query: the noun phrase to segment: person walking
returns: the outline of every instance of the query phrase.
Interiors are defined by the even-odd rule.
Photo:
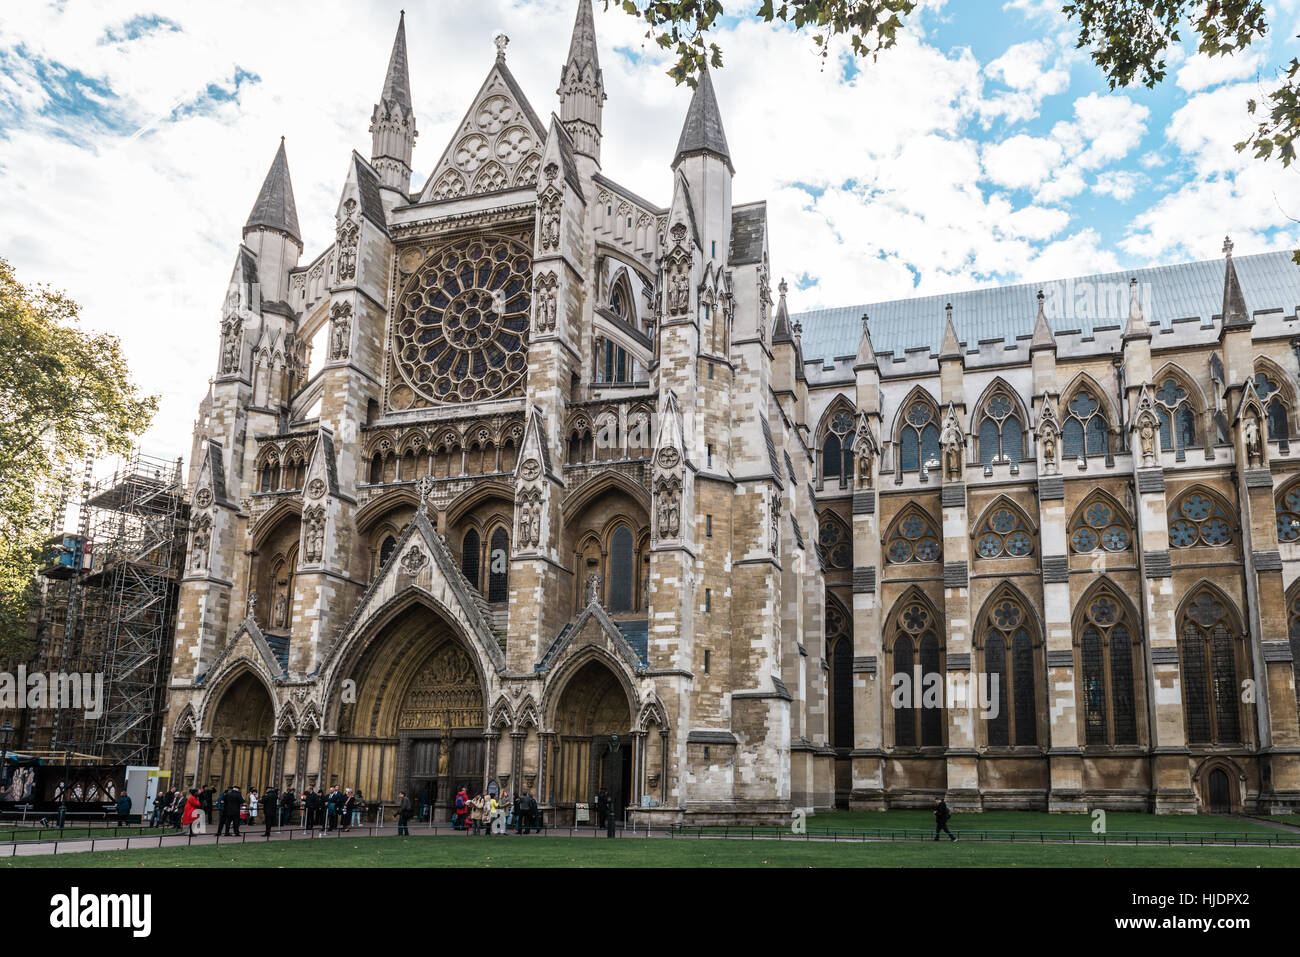
[[[955,842],[957,839],[949,829],[947,823],[951,816],[951,812],[942,797],[935,799],[935,813],[936,828],[934,840],[938,842],[940,832],[946,833],[951,841]]]
[[[269,839],[271,835],[272,828],[278,818],[279,794],[274,785],[267,786],[262,795],[261,802],[264,807],[264,836]]]
[[[350,792],[353,808],[351,814],[351,826],[358,827],[362,825],[363,795],[359,788],[354,792]]]
[[[455,799],[455,808],[453,816],[453,828],[458,829],[467,830],[466,823],[466,819],[468,812],[469,801],[466,789],[462,787],[458,792]]]
[[[409,836],[408,824],[412,810],[412,803],[405,791],[399,792],[398,811],[398,827],[397,832],[398,836]]]
[[[117,826],[120,827],[129,823],[129,818],[132,802],[129,794],[123,793],[118,799],[116,803],[117,819]]]

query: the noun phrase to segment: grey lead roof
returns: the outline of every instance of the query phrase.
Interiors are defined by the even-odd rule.
[[[1029,283],[803,312],[790,317],[803,325],[802,348],[805,360],[855,356],[862,333],[861,316],[869,315],[872,344],[878,354],[892,353],[899,357],[908,350],[923,349],[939,352],[945,324],[945,304],[953,303],[955,329],[969,351],[983,341],[1005,340],[1007,344],[1032,335],[1037,312],[1037,291],[1045,291],[1045,314],[1054,334],[1076,331],[1090,337],[1096,328],[1127,324],[1130,277],[1137,278],[1144,319],[1167,330],[1175,320],[1200,319],[1203,325],[1220,315],[1224,300],[1225,261],[1209,260],[1043,282]],[[1300,303],[1300,271],[1288,252],[1272,252],[1238,257],[1233,260],[1247,307],[1255,312],[1280,309],[1291,315]]]
[[[259,227],[266,227],[282,231],[293,237],[301,245],[302,241],[290,177],[283,136],[281,143],[244,228],[248,230]]]
[[[706,67],[701,72],[683,127],[676,152],[676,159],[680,160],[685,155],[706,151],[714,153],[725,159],[730,167],[729,150],[709,71]]]

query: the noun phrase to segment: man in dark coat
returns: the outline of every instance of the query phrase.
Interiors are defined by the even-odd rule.
[[[409,836],[408,824],[412,811],[412,803],[405,791],[399,792],[398,813],[398,825],[397,834],[400,836]]]
[[[292,788],[286,788],[280,799],[280,824],[282,827],[291,825],[293,812],[295,808],[296,802],[295,796]]]
[[[324,802],[322,796],[311,787],[309,787],[304,802],[308,822],[307,829],[313,829],[323,824],[323,812]]]
[[[942,797],[936,798],[935,809],[936,830],[934,840],[938,842],[940,832],[946,833],[949,837],[954,843],[957,839],[948,828],[947,823],[951,816],[951,812]]]
[[[121,827],[129,822],[129,818],[132,802],[130,796],[124,792],[119,798],[116,803],[117,819],[117,826]]]
[[[265,811],[264,817],[265,821],[265,827],[264,836],[268,838],[271,836],[272,827],[276,823],[278,815],[279,794],[274,785],[268,785],[262,795],[261,804]]]
[[[221,832],[223,836],[229,836],[231,827],[233,826],[233,836],[240,836],[240,810],[244,803],[244,799],[240,788],[236,785],[229,788],[222,797]]]
[[[204,819],[210,823],[213,819],[213,805],[214,789],[210,786],[203,788],[199,795],[200,807],[204,814]]]

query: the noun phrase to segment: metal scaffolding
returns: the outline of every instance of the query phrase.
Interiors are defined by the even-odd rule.
[[[36,746],[48,728],[48,747],[90,753],[106,764],[146,765],[156,759],[163,700],[175,624],[180,576],[183,572],[188,515],[181,460],[167,461],[136,452],[119,463],[111,477],[92,483],[93,463],[88,462],[83,482],[77,533],[52,536],[44,569],[44,598],[38,633],[40,639],[38,668],[54,672],[102,673],[104,688],[103,715],[94,721],[58,708],[27,735],[29,747]]]

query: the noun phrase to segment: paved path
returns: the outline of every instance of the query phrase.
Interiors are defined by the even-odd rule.
[[[240,838],[220,837],[214,833],[191,837],[177,832],[130,837],[74,838],[56,841],[37,840],[24,842],[0,843],[0,858],[128,850],[148,850],[163,847],[204,846],[240,846],[277,842],[315,840],[341,840],[396,836],[396,824],[375,828],[355,828],[347,832],[304,831],[300,828],[274,830],[269,840],[260,829],[246,829]],[[926,834],[896,836],[820,835],[815,831],[805,835],[695,834],[671,834],[666,831],[623,830],[618,839],[743,840],[830,843],[907,843],[931,840]],[[1187,841],[1174,845],[1153,841],[1097,841],[1080,834],[1081,840],[1071,840],[1063,833],[1060,839],[1031,839],[1032,832],[1026,832],[1022,839],[968,837],[967,844],[1048,844],[1082,846],[1110,846],[1265,847],[1269,845],[1221,841],[1203,843]],[[605,838],[605,831],[593,828],[555,828],[525,837]],[[410,837],[470,838],[474,835],[444,826],[436,827],[413,825],[410,829]],[[523,837],[511,833],[492,837],[517,840]],[[1300,850],[1300,845],[1283,846],[1287,850]],[[1300,829],[1283,825],[1282,830],[1295,831]]]

